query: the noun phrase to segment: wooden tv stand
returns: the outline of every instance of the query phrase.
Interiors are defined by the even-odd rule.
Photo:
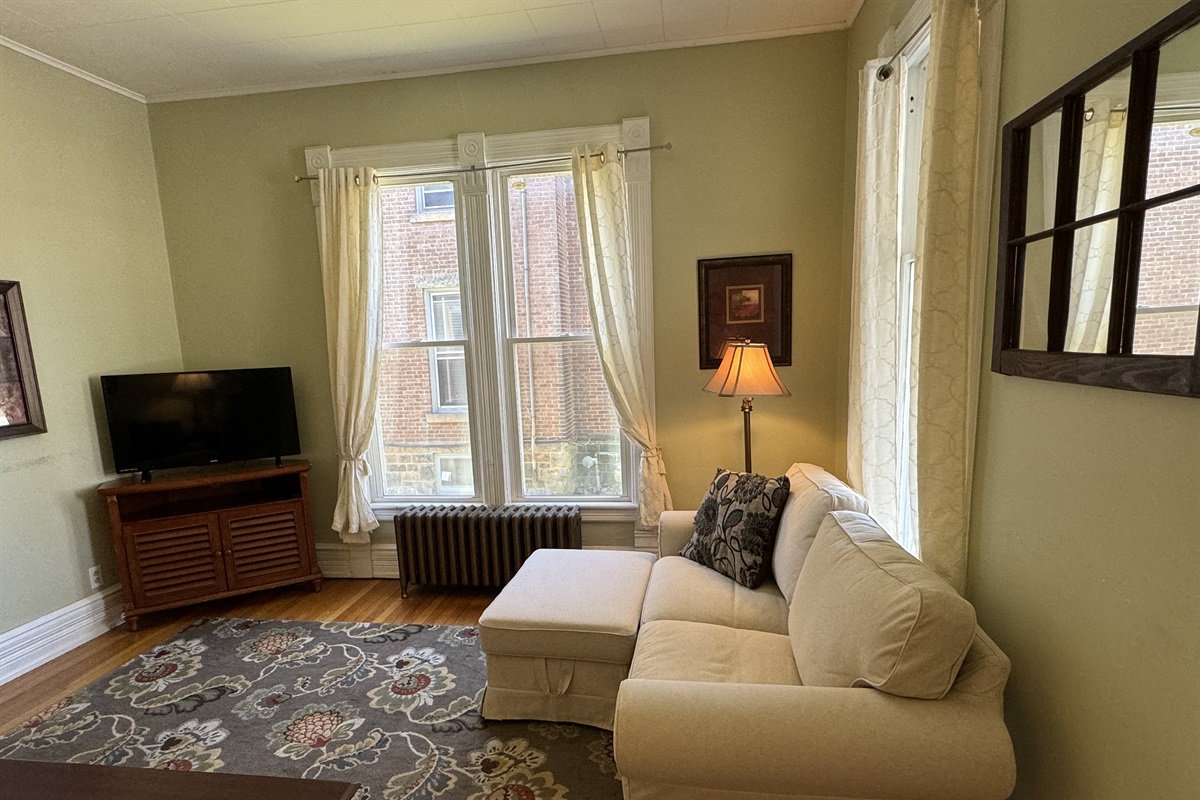
[[[122,589],[126,626],[136,631],[141,614],[258,590],[306,582],[319,592],[322,578],[316,559],[308,484],[309,462],[295,459],[277,466],[271,462],[177,470],[143,483],[136,475],[104,483],[97,490],[105,498]]]

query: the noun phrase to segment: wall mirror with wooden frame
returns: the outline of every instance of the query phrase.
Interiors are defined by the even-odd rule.
[[[1200,398],[1200,0],[1192,1],[1007,124],[1004,128],[996,317],[992,369],[1002,374]]]

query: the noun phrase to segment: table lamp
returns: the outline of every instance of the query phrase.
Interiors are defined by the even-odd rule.
[[[790,392],[782,383],[773,365],[766,344],[730,339],[723,348],[723,355],[715,375],[703,388],[707,391],[722,396],[743,396],[741,407],[744,415],[745,472],[752,472],[750,415],[754,396],[790,396]]]

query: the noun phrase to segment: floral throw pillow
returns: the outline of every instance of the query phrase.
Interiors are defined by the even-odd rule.
[[[756,588],[762,584],[768,572],[767,560],[772,551],[782,508],[789,495],[790,481],[786,475],[771,479],[755,473],[739,473],[718,469],[694,519],[694,534],[681,552],[682,556],[713,569],[749,588]]]

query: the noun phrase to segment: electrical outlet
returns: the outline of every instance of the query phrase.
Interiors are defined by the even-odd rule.
[[[88,577],[92,589],[100,589],[102,585],[102,571],[100,565],[93,565],[88,571]]]

